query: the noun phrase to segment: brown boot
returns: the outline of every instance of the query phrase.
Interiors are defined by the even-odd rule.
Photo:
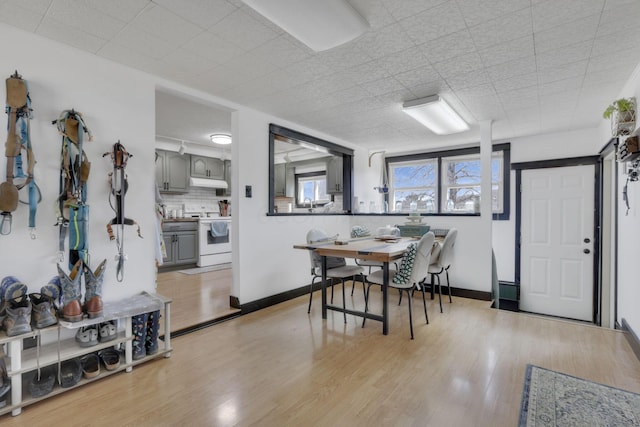
[[[81,321],[83,316],[82,307],[80,302],[81,296],[81,281],[82,275],[80,272],[83,263],[80,258],[75,264],[68,276],[62,270],[59,265],[57,266],[61,284],[63,301],[63,307],[62,311],[64,320],[72,322]]]
[[[103,313],[103,303],[101,298],[102,290],[102,285],[105,271],[106,259],[102,261],[94,272],[86,265],[84,266],[85,286],[85,296],[84,309],[90,318],[100,317]]]

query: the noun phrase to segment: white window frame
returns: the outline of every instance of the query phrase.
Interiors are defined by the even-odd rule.
[[[432,191],[434,195],[432,214],[438,211],[437,203],[438,199],[438,180],[439,174],[437,158],[430,158],[428,159],[424,159],[401,162],[394,162],[390,164],[389,178],[390,186],[389,191],[390,189],[390,208],[397,212],[395,206],[397,202],[396,197],[396,191],[414,191],[418,192],[425,191]],[[435,181],[433,185],[428,185],[409,187],[396,188],[394,185],[395,181],[395,167],[418,166],[425,165],[427,164],[433,164],[435,172]],[[400,212],[410,212],[410,206],[404,203]],[[429,212],[426,208],[422,210],[420,206],[416,208],[422,212]]]

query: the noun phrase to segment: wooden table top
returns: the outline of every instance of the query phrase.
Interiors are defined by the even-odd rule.
[[[369,237],[367,238],[345,240],[338,240],[338,242],[344,242],[347,244],[338,244],[334,241],[328,242],[320,242],[312,244],[304,244],[294,245],[294,248],[299,249],[315,250],[320,256],[333,256],[347,258],[354,258],[385,262],[393,261],[402,257],[407,247],[411,243],[418,242],[419,239],[411,237],[406,237],[385,241]]]

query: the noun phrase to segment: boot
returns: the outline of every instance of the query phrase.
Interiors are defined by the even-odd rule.
[[[41,295],[49,297],[52,302],[55,309],[57,310],[61,303],[61,294],[62,296],[60,277],[57,275],[51,278],[47,284],[42,287],[40,291]]]
[[[145,347],[147,355],[151,355],[156,353],[158,349],[159,322],[160,316],[160,311],[158,310],[153,312],[148,313],[146,336]]]
[[[4,320],[4,326],[8,337],[15,336],[26,333],[31,332],[31,313],[32,307],[28,297],[26,295],[9,300],[9,304],[6,309],[6,316]]]
[[[57,266],[61,285],[62,295],[62,316],[64,320],[72,322],[81,321],[83,316],[82,308],[80,300],[81,298],[81,282],[82,274],[80,274],[83,264],[82,260],[80,259],[75,264],[68,276],[62,270],[58,264]]]
[[[146,357],[146,348],[145,343],[147,334],[147,330],[148,312],[140,315],[132,317],[133,341],[132,340],[133,352],[133,360],[137,360]]]
[[[28,294],[32,304],[32,318],[35,328],[41,329],[56,324],[57,322],[54,305],[50,297],[42,294],[34,293]]]
[[[94,272],[86,265],[84,266],[85,286],[85,296],[83,309],[88,314],[89,318],[101,317],[103,313],[103,303],[101,298],[103,281],[106,263],[106,259],[102,261]]]
[[[6,310],[11,299],[18,298],[27,294],[27,286],[25,285],[14,276],[8,276],[3,278],[0,284],[0,329],[4,323],[4,320],[6,316]]]
[[[0,408],[7,405],[8,398],[10,394],[11,384],[10,380],[7,374],[5,363],[4,358],[5,360],[5,354],[0,350]]]

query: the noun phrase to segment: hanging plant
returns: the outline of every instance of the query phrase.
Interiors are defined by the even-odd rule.
[[[636,100],[633,98],[620,98],[609,105],[603,113],[603,118],[607,119],[611,119],[612,135],[615,136],[629,135],[634,131],[636,119]]]

